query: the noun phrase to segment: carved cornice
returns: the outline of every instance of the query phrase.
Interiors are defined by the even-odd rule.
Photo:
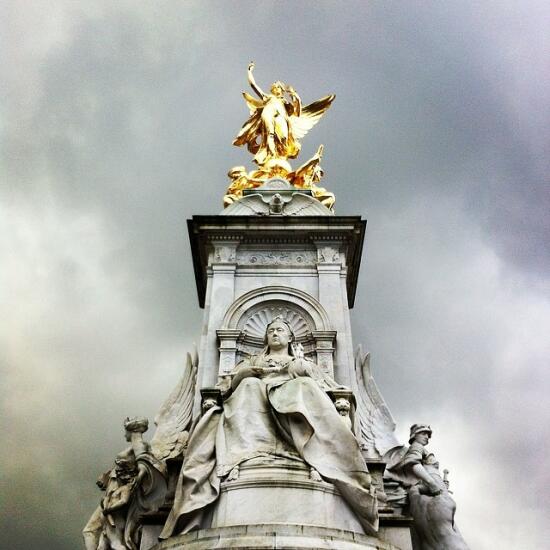
[[[209,256],[216,241],[238,242],[237,255],[241,246],[248,244],[263,245],[294,245],[308,248],[320,243],[338,243],[338,254],[346,258],[327,257],[323,254],[325,260],[347,266],[346,281],[349,308],[353,307],[365,230],[366,221],[357,216],[223,216],[194,216],[188,223],[195,275],[200,306],[204,308]]]
[[[317,255],[314,251],[307,251],[285,250],[274,252],[266,252],[251,250],[243,250],[238,252],[236,260],[238,265],[248,265],[259,266],[263,265],[276,266],[300,266],[305,265],[312,266],[316,265]]]

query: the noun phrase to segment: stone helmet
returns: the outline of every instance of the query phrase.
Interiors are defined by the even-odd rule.
[[[409,445],[410,444],[414,441],[414,438],[418,433],[427,432],[431,438],[432,432],[432,430],[430,426],[425,424],[413,424],[410,429]]]

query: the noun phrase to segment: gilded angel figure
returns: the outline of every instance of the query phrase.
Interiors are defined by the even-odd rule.
[[[242,92],[250,111],[250,116],[233,142],[237,146],[246,145],[249,151],[254,154],[254,161],[261,167],[269,165],[271,160],[279,161],[290,173],[291,169],[285,161],[289,158],[296,158],[300,150],[299,140],[315,125],[330,106],[336,96],[328,95],[304,107],[302,105],[300,97],[292,87],[280,81],[273,83],[269,93],[265,93],[256,83],[253,75],[254,63],[248,65],[248,81],[252,89],[258,95],[258,100],[248,93]]]

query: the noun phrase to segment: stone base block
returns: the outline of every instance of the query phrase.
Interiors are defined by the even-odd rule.
[[[266,549],[289,550],[313,549],[324,550],[400,550],[395,546],[372,537],[348,531],[320,527],[282,524],[258,524],[254,525],[244,525],[229,527],[205,529],[174,537],[155,546],[153,550],[208,550],[212,549],[221,550],[251,549],[262,550]]]
[[[413,550],[413,546],[411,536],[411,529],[413,522],[412,518],[408,516],[398,515],[381,515],[378,536],[381,539],[396,546],[401,550]]]
[[[363,534],[364,531],[356,516],[333,485],[324,481],[311,479],[310,468],[301,461],[279,460],[273,461],[249,461],[241,465],[238,479],[223,482],[219,499],[214,509],[211,527],[274,523],[285,523],[290,520],[294,523],[352,531]]]

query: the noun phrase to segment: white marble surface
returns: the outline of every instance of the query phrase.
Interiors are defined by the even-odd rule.
[[[310,335],[317,331],[334,331],[336,337],[333,343],[326,345],[320,354],[315,354],[314,359],[340,382],[355,391],[356,385],[353,367],[354,355],[346,281],[347,273],[346,257],[348,245],[343,241],[329,241],[312,237],[302,242],[303,238],[294,228],[280,231],[275,243],[268,230],[264,234],[260,225],[253,230],[242,228],[241,239],[211,240],[208,260],[205,308],[200,346],[201,370],[199,377],[199,387],[215,386],[219,375],[226,374],[237,359],[239,348],[236,341],[221,343],[217,330],[239,330],[255,312],[254,308],[262,302],[268,303],[275,300],[297,311],[308,321]],[[315,231],[315,223],[308,222],[308,231]],[[276,292],[276,288],[285,288],[284,296]],[[230,314],[230,308],[239,310]],[[248,242],[253,235],[254,243]]]
[[[207,529],[197,531],[170,539],[154,547],[154,550],[201,550],[250,549],[265,550],[269,549],[288,550],[314,549],[323,550],[402,550],[397,547],[372,537],[343,530],[298,525],[294,524],[252,524],[239,526]]]
[[[406,527],[392,526],[381,527],[379,531],[379,538],[393,545],[401,550],[413,550],[411,538],[410,528]]]
[[[363,529],[355,515],[332,484],[322,481],[312,481],[309,468],[305,464],[295,461],[282,461],[278,461],[249,465],[245,463],[241,465],[238,480],[222,482],[221,493],[212,518],[212,527],[220,527],[258,523],[265,523],[267,518],[274,523],[283,523],[290,521],[304,525],[312,525],[352,531],[362,533]]]

